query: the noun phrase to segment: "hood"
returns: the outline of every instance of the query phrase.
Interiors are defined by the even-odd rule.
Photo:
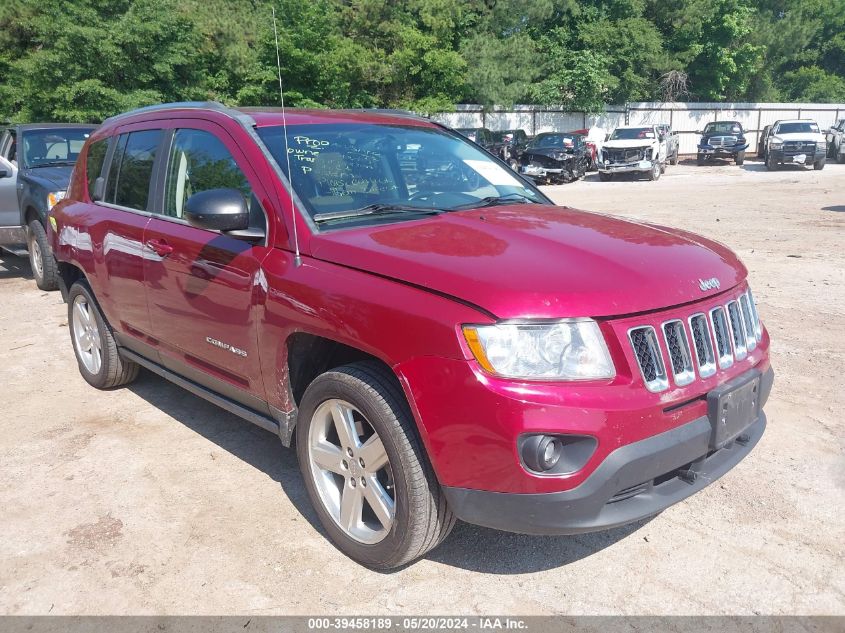
[[[47,189],[54,191],[63,191],[67,189],[73,169],[73,165],[61,166],[50,166],[30,168],[26,170],[26,176],[31,179],[37,181]]]
[[[586,316],[599,317],[643,312],[695,301],[728,289],[743,280],[748,272],[731,251],[720,244],[689,233],[551,205],[524,204],[463,211],[385,226],[350,229],[315,235],[311,243],[314,257],[370,272],[437,291],[476,305],[500,318],[538,317],[547,318]],[[701,291],[700,280],[719,279],[720,289]]]
[[[570,157],[579,153],[581,150],[574,148],[527,148],[523,151],[525,155],[532,155],[543,156],[553,158],[560,156]]]
[[[621,149],[647,147],[651,147],[657,139],[632,139],[628,140],[620,140],[606,141],[603,145],[604,148],[617,148]]]
[[[795,141],[818,142],[824,142],[826,139],[825,135],[819,133],[807,132],[799,133],[780,133],[772,136],[770,140],[781,141]]]

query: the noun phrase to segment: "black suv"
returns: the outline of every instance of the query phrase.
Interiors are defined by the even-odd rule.
[[[46,290],[58,289],[57,267],[46,234],[47,213],[65,194],[76,159],[84,144],[96,125],[34,123],[9,127],[0,132],[0,248],[22,256],[28,253],[34,277],[39,288]]]

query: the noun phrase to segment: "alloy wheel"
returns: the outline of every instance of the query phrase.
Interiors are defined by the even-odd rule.
[[[74,300],[72,314],[72,333],[78,357],[90,374],[98,374],[102,366],[103,355],[101,338],[96,318],[86,298],[79,294]]]
[[[308,453],[309,469],[321,502],[332,519],[350,538],[365,544],[376,544],[388,535],[395,520],[396,502],[393,475],[384,445],[377,432],[358,409],[344,400],[331,399],[322,403],[314,412],[308,435]]]
[[[35,276],[40,280],[43,276],[43,258],[40,246],[35,236],[31,230],[28,231],[29,245],[28,243],[32,269]]]

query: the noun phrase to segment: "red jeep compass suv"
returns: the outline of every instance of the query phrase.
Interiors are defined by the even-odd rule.
[[[746,281],[747,270],[726,247],[697,235],[557,206],[502,162],[443,126],[412,116],[364,111],[236,110],[212,103],[179,103],[140,109],[108,120],[85,143],[66,198],[51,211],[51,236],[69,309],[69,329],[80,372],[93,387],[110,388],[127,383],[144,367],[295,444],[305,486],[327,533],[342,551],[367,566],[391,569],[423,555],[446,537],[456,518],[492,528],[535,534],[569,534],[605,529],[650,516],[698,491],[740,462],[760,439],[766,423],[762,408],[772,386],[767,337]]]

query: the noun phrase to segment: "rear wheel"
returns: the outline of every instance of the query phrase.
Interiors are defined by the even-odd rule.
[[[58,267],[48,242],[46,232],[40,221],[32,220],[27,227],[27,243],[30,263],[35,281],[39,289],[49,291],[56,290],[58,286]]]
[[[395,568],[422,556],[441,542],[451,530],[455,521],[418,438],[413,419],[398,382],[389,370],[375,363],[361,361],[322,374],[311,383],[303,396],[296,430],[297,454],[308,494],[322,524],[334,544],[349,557],[366,566],[379,569]]]
[[[737,165],[743,165],[744,163],[745,155],[745,151],[739,151],[735,156],[735,161]]]
[[[678,164],[679,160],[679,151],[680,150],[676,149],[675,150],[671,157],[670,162],[673,166]]]
[[[138,375],[139,367],[136,363],[122,358],[118,353],[117,346],[112,330],[104,318],[87,284],[83,282],[75,282],[68,293],[68,324],[74,349],[80,372],[87,382],[98,389],[109,389],[132,382]]]

